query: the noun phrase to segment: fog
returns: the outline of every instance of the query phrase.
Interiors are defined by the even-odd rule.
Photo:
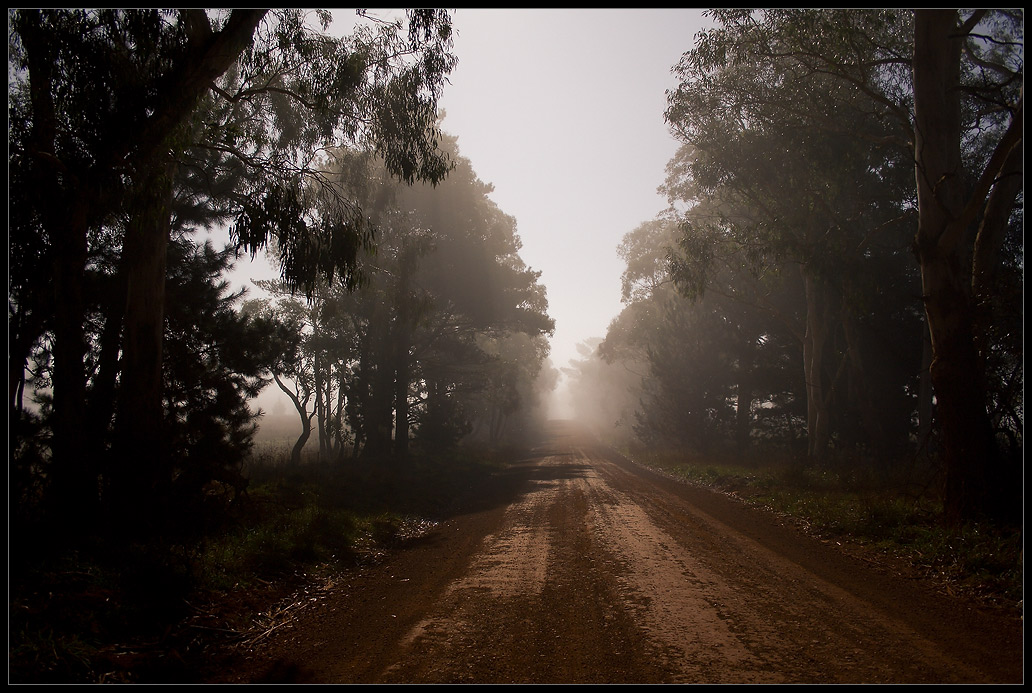
[[[608,681],[911,680],[932,676],[1018,679],[1023,597],[1023,9],[417,9],[401,10],[17,8],[9,9],[9,473],[11,681],[33,683],[343,680],[424,681]],[[924,593],[929,605],[991,616],[1004,660],[984,663],[964,638],[983,627],[929,631],[935,662],[886,654],[884,637],[836,668],[840,652],[803,588],[790,638],[771,637],[771,604],[747,597],[785,585],[783,570],[757,593],[756,570],[811,556],[814,536],[824,538],[819,562],[858,615]],[[666,646],[701,628],[705,660]],[[700,511],[731,534],[698,539]],[[710,575],[685,583],[683,566],[701,555]],[[760,549],[741,552],[734,535],[746,525]]]
[[[665,177],[664,168],[678,147],[663,119],[667,90],[677,86],[671,70],[706,22],[700,9],[458,9],[454,14],[456,66],[441,97],[442,129],[458,138],[458,147],[482,180],[495,186],[491,197],[503,212],[515,217],[523,245],[519,254],[531,268],[539,271],[548,293],[549,313],[557,322],[549,356],[557,369],[567,368],[584,340],[604,337],[609,323],[621,311],[620,276],[624,268],[616,249],[625,233],[665,209],[668,202],[657,190]],[[564,375],[551,399],[551,416],[564,419],[573,415]],[[242,259],[233,274],[236,283],[247,286],[249,277],[271,275],[261,256],[252,264]],[[336,10],[333,30],[340,31],[351,22],[350,11]],[[269,388],[259,401],[268,410],[281,395]]]

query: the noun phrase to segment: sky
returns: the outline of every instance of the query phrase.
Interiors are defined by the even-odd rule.
[[[560,370],[579,357],[577,345],[593,337],[604,337],[610,322],[621,311],[620,281],[624,266],[616,251],[624,235],[665,210],[667,202],[657,191],[677,146],[663,119],[667,90],[677,86],[671,70],[707,22],[699,9],[459,9],[453,12],[457,65],[439,103],[445,114],[441,129],[458,138],[459,154],[468,159],[480,179],[495,186],[491,198],[504,213],[514,217],[523,246],[519,254],[530,268],[540,271],[556,328],[551,344],[551,361]],[[238,277],[263,275],[263,268],[244,264],[235,270]],[[559,383],[552,414],[563,416],[563,382]],[[337,11],[339,25],[351,21],[346,11]]]

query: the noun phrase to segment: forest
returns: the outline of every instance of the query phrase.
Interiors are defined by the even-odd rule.
[[[439,130],[435,102],[451,65],[448,13],[414,10],[406,33],[397,25],[363,25],[347,39],[334,39],[310,26],[304,13],[287,9],[269,14],[231,11],[218,32],[205,12],[16,12],[13,18],[24,80],[12,86],[10,372],[13,469],[19,514],[40,522],[75,517],[139,536],[182,529],[211,483],[242,489],[241,464],[259,422],[248,401],[273,382],[290,396],[304,430],[289,461],[294,465],[314,427],[321,457],[338,461],[351,457],[407,458],[410,444],[438,451],[472,435],[496,444],[528,424],[553,325],[538,275],[521,262],[515,220],[499,210],[452,138]],[[272,299],[249,298],[230,291],[222,276],[238,256],[267,251],[277,259],[282,278],[262,284]],[[197,239],[197,231],[228,224],[232,241],[225,249]]]
[[[316,469],[325,488],[371,479],[397,494],[401,478],[432,493],[424,474],[458,470],[526,443],[548,415],[542,404],[561,376],[548,357],[555,326],[540,273],[524,264],[516,219],[499,208],[451,133],[442,130],[438,102],[457,63],[448,10],[408,9],[401,23],[359,14],[351,34],[332,36],[328,10],[10,9],[9,16],[9,558],[16,597],[42,575],[71,575],[68,566],[135,565],[120,578],[126,592],[160,577],[177,596],[196,581],[204,550],[256,512],[264,472],[283,486]],[[919,472],[936,498],[938,522],[1023,524],[1023,14],[1021,10],[722,10],[672,69],[680,85],[667,93],[665,120],[679,147],[666,169],[667,210],[627,232],[617,251],[623,262],[622,307],[605,334],[581,346],[582,358],[563,366],[577,417],[615,448],[709,459],[784,460],[809,469],[847,469],[886,479]],[[256,466],[255,439],[265,416],[253,402],[265,390],[288,397],[299,434],[268,473]],[[235,261],[265,253],[281,275],[259,283],[260,296],[233,289],[225,278]],[[20,614],[12,617],[25,651],[45,649]],[[171,617],[141,598],[133,607],[147,624]],[[87,675],[70,653],[49,680]],[[227,228],[230,243],[217,248],[205,232]]]
[[[665,170],[669,210],[626,234],[621,244],[623,308],[597,343],[582,344],[583,359],[570,366],[576,403],[600,430],[617,431],[626,444],[693,451],[696,455],[788,456],[813,466],[842,465],[883,472],[923,465],[941,493],[944,519],[953,523],[988,518],[1012,522],[1023,515],[1023,37],[1021,12],[791,11],[714,10],[717,27],[701,34],[674,69],[680,86],[669,93],[665,117],[681,148]]]

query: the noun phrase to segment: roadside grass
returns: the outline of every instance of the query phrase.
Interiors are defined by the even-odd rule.
[[[59,553],[21,529],[12,529],[9,617],[9,683],[132,683],[192,681],[198,662],[207,663],[211,645],[238,646],[291,618],[300,593],[314,584],[328,584],[348,569],[376,560],[401,543],[418,537],[455,509],[464,490],[514,459],[514,452],[465,449],[446,456],[414,458],[404,464],[347,462],[330,466],[308,459],[295,469],[288,465],[289,446],[257,446],[248,469],[250,484],[245,496],[232,507],[224,527],[192,545],[122,546],[103,541]],[[735,458],[695,460],[682,454],[628,452],[632,460],[691,482],[708,486],[796,518],[824,538],[857,544],[909,562],[956,593],[969,593],[996,604],[1021,607],[1023,577],[1021,530],[977,526],[949,529],[939,524],[939,507],[928,484],[915,483],[913,469],[885,475],[843,464],[823,469],[805,468],[786,458],[743,462]]]
[[[821,538],[858,545],[907,563],[921,574],[937,580],[948,593],[973,596],[988,604],[1019,609],[1023,606],[1023,528],[976,524],[952,527],[941,522],[941,503],[935,492],[933,472],[907,464],[894,469],[876,469],[853,460],[839,460],[819,468],[803,465],[787,456],[753,460],[729,456],[703,457],[687,456],[683,452],[623,450],[631,460],[695,484],[707,486],[790,517]]]
[[[278,579],[296,572],[329,565],[352,566],[371,559],[398,542],[419,536],[452,507],[455,486],[461,477],[487,473],[491,464],[457,455],[446,459],[415,459],[402,465],[393,464],[375,465],[348,462],[337,466],[308,461],[293,469],[283,462],[256,461],[250,469],[251,483],[242,507],[234,513],[233,521],[227,530],[206,540],[196,559],[201,585],[209,587],[251,586],[255,581]]]
[[[199,587],[218,589],[237,586],[245,587],[308,570],[351,566],[372,560],[398,543],[418,537],[456,508],[463,488],[495,471],[511,459],[513,452],[466,447],[441,455],[414,455],[404,462],[343,460],[335,463],[318,462],[311,455],[296,466],[289,465],[289,446],[257,448],[245,471],[251,482],[241,504],[232,511],[231,520],[224,531],[205,539],[194,559]]]
[[[269,626],[269,618],[286,618],[297,593],[330,583],[346,571],[379,559],[401,543],[418,538],[458,507],[461,495],[478,479],[491,474],[512,457],[508,452],[466,449],[447,455],[414,457],[403,463],[377,461],[324,464],[309,458],[296,467],[288,465],[290,446],[257,445],[247,468],[250,484],[245,494],[229,508],[224,526],[190,545],[163,543],[126,546],[100,536],[87,545],[57,552],[25,533],[12,554],[19,562],[11,572],[9,614],[9,683],[153,683],[192,682],[198,666],[206,665],[211,645],[234,648]]]

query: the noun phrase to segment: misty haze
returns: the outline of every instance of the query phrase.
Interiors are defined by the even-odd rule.
[[[381,10],[9,8],[9,683],[733,684],[1022,683],[1023,677],[1023,9],[435,9]]]

